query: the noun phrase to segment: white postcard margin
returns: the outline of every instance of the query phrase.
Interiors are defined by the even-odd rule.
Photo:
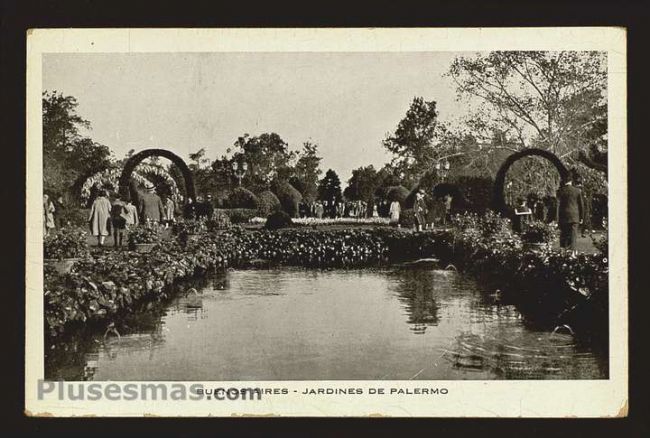
[[[300,29],[33,29],[27,35],[26,297],[25,414],[32,416],[364,416],[429,417],[618,417],[628,415],[627,159],[626,64],[626,33],[624,28],[578,28],[518,28]],[[206,387],[252,387],[289,389],[289,395],[265,397],[256,401],[68,401],[38,400],[36,382],[44,377],[42,213],[42,55],[46,53],[171,52],[284,52],[288,51],[337,52],[486,51],[493,50],[595,50],[608,52],[608,111],[609,153],[610,311],[610,378],[605,380],[523,381],[375,381],[177,382],[182,384],[201,383]],[[447,388],[446,395],[369,395],[370,388],[400,389]],[[304,396],[299,393],[306,388],[362,388],[364,394]],[[104,386],[114,382],[100,382]]]

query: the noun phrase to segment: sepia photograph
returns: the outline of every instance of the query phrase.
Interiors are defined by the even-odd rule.
[[[41,54],[32,115],[41,119],[28,133],[40,136],[40,169],[36,169],[42,205],[30,205],[33,220],[28,239],[40,242],[42,284],[34,327],[40,364],[39,397],[57,392],[56,386],[71,383],[68,398],[82,400],[90,382],[231,382],[274,382],[277,392],[256,388],[263,395],[373,394],[355,382],[387,383],[386,394],[447,394],[455,381],[608,381],[612,376],[612,341],[610,259],[612,180],[608,151],[625,151],[625,142],[612,143],[611,54],[608,50],[468,48],[432,50],[294,50],[289,46],[272,50],[173,50],[139,51],[65,50]],[[395,381],[420,382],[416,389],[399,389]],[[350,390],[316,385],[333,381]]]

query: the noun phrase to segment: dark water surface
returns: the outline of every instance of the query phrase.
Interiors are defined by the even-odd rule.
[[[103,333],[88,335],[86,341],[70,348],[60,345],[46,357],[46,378],[72,380],[306,380],[511,379],[598,379],[607,377],[607,358],[587,345],[580,345],[569,335],[534,329],[512,305],[503,305],[474,281],[452,271],[395,268],[387,270],[332,271],[280,270],[229,272],[202,290],[179,297],[158,312],[144,315],[145,323],[120,337],[103,338]]]

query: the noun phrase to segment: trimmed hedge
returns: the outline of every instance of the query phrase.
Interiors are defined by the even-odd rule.
[[[259,200],[255,194],[249,190],[242,187],[238,187],[228,194],[227,203],[229,208],[234,209],[257,209],[259,204]]]
[[[274,230],[288,227],[292,225],[292,221],[289,215],[282,211],[276,211],[270,215],[267,219],[265,224],[265,228],[269,230]]]
[[[262,217],[267,217],[271,214],[279,210],[281,207],[280,201],[276,195],[272,192],[267,190],[262,192],[258,196],[258,215]]]
[[[283,211],[293,218],[298,217],[299,209],[299,204],[302,199],[300,192],[287,182],[278,182],[273,184],[272,190],[278,198]]]

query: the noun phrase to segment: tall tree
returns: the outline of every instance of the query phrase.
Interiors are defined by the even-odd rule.
[[[65,96],[55,91],[53,92],[44,92],[42,97],[43,119],[43,154],[44,158],[43,169],[44,190],[64,194],[70,192],[72,188],[76,186],[79,180],[84,179],[97,172],[106,169],[111,163],[111,154],[109,148],[97,143],[82,134],[82,130],[88,130],[92,127],[89,122],[77,114],[78,102],[73,96]]]
[[[322,171],[319,166],[323,158],[318,155],[318,146],[308,141],[303,143],[303,148],[298,153],[296,163],[294,167],[294,176],[290,179],[290,183],[300,191],[304,199],[312,201],[318,196],[318,182]]]
[[[466,98],[467,103],[479,102],[474,109],[473,119],[475,135],[485,141],[493,141],[495,133],[499,133],[499,144],[517,150],[534,146],[549,150],[563,158],[573,160],[577,158],[577,151],[584,150],[593,142],[600,141],[606,132],[606,59],[604,54],[599,52],[544,52],[538,51],[520,52],[501,52],[497,51],[469,57],[459,56],[453,61],[448,74],[456,82],[459,98]]]
[[[400,175],[406,185],[413,186],[426,171],[430,169],[443,152],[444,144],[436,141],[439,133],[438,114],[435,101],[426,101],[421,97],[415,97],[406,113],[405,117],[401,120],[393,133],[387,135],[383,142],[384,147],[393,154],[391,165],[395,172]]]
[[[341,193],[340,180],[336,172],[332,169],[328,169],[324,177],[320,182],[318,188],[318,195],[319,199],[330,201],[335,198],[336,202],[340,201],[342,197]]]
[[[247,134],[238,138],[234,145],[236,150],[233,156],[233,160],[246,162],[248,168],[246,173],[243,178],[243,184],[256,192],[264,190],[268,188],[268,184],[275,179],[286,180],[291,176],[292,170],[291,162],[295,157],[295,153],[289,152],[288,145],[277,133],[265,133],[258,136],[251,137]]]
[[[378,188],[382,181],[381,177],[372,165],[364,167],[360,167],[352,171],[352,176],[348,181],[348,185],[344,191],[345,199],[369,201],[373,199]]]

